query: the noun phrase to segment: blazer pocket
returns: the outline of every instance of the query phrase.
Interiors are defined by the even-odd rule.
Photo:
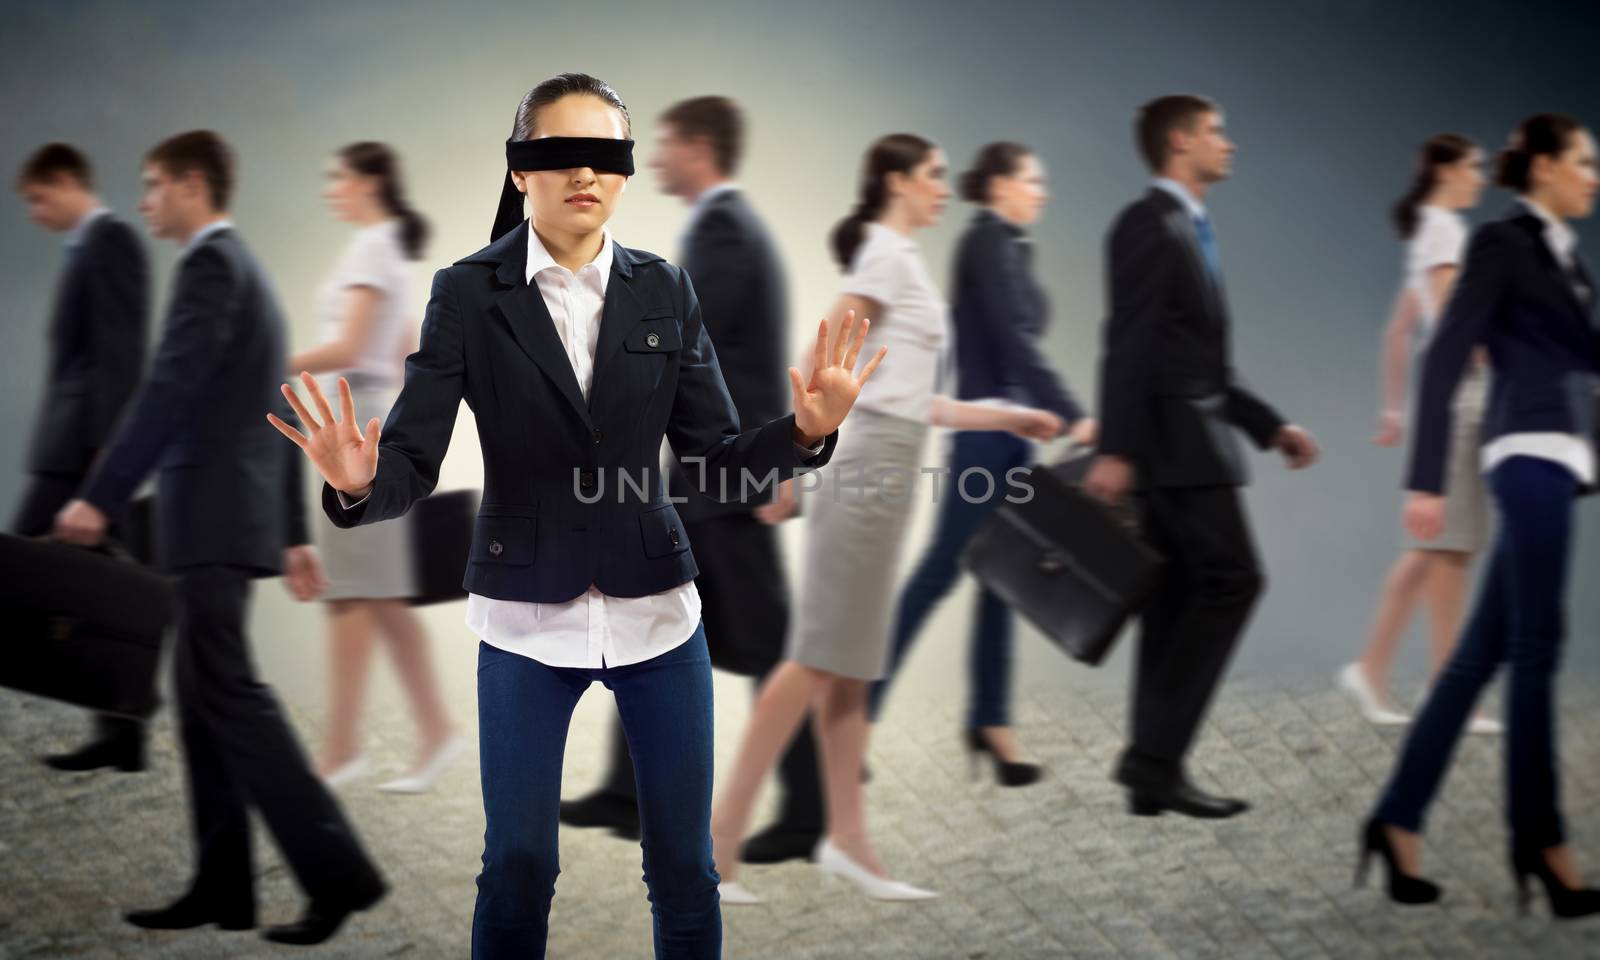
[[[681,520],[672,504],[667,504],[640,514],[639,518],[645,556],[651,558],[664,557],[687,550],[689,542]]]
[[[469,558],[473,564],[495,564],[509,566],[525,566],[534,562],[536,519],[532,516],[497,515],[480,512],[475,522]]]
[[[634,353],[653,353],[664,354],[681,349],[681,337],[675,317],[669,313],[663,316],[648,316],[641,320],[627,335],[624,342],[625,349]]]

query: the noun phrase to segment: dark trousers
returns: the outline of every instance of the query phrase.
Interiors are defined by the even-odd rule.
[[[248,810],[252,807],[260,814],[295,878],[312,900],[333,904],[364,902],[381,889],[381,880],[333,797],[312,770],[271,689],[256,677],[244,630],[252,585],[247,570],[225,566],[205,566],[180,570],[177,581],[179,605],[174,664],[176,699],[188,778],[198,861],[193,890],[215,901],[232,904],[253,898],[253,874]]]
[[[875,720],[899,666],[911,648],[928,616],[960,577],[960,555],[982,522],[1009,492],[1006,478],[1008,470],[1029,465],[1032,449],[1028,442],[1005,432],[967,431],[956,433],[951,446],[950,475],[941,492],[942,503],[934,539],[903,590],[896,615],[893,640],[886,675],[871,688],[870,713]],[[970,691],[966,724],[968,728],[1008,725],[1013,657],[1013,614],[997,595],[979,587],[969,649]],[[973,471],[958,490],[963,474]]]
[[[474,960],[536,960],[544,957],[550,906],[559,869],[558,820],[563,756],[571,715],[582,693],[597,679],[614,693],[635,766],[642,833],[643,869],[653,912],[655,955],[659,960],[713,960],[721,955],[721,917],[709,828],[713,770],[713,710],[710,665],[703,630],[665,654],[640,663],[606,668],[558,668],[485,644],[479,645],[478,688],[482,789],[486,818],[485,844],[473,923]]]
[[[1553,683],[1564,639],[1564,601],[1573,535],[1573,503],[1579,484],[1568,469],[1550,461],[1518,456],[1500,463],[1490,476],[1490,485],[1502,519],[1497,539],[1470,621],[1410,730],[1398,764],[1374,814],[1379,821],[1418,833],[1481,691],[1503,663],[1509,664],[1505,737],[1507,810],[1514,846],[1537,850],[1564,843],[1565,831],[1558,805]]]
[[[1145,537],[1166,559],[1161,579],[1141,617],[1131,703],[1130,761],[1175,770],[1182,766],[1264,583],[1238,489],[1236,487],[1155,488],[1142,492]]]
[[[702,600],[702,618],[712,665],[757,678],[757,687],[782,658],[789,617],[788,581],[781,558],[776,530],[746,512],[685,523],[700,572],[695,581]],[[810,724],[802,724],[779,762],[778,777],[782,792],[776,829],[785,833],[820,836],[824,826],[824,811],[816,751]],[[627,738],[619,725],[614,725],[608,774],[601,790],[632,803],[637,797],[633,763],[628,752]]]
[[[55,516],[76,493],[83,480],[83,476],[63,474],[31,474],[12,521],[11,528],[16,535],[30,538],[46,535],[53,529]],[[144,722],[137,719],[106,714],[95,714],[96,740],[141,739],[145,730]],[[113,537],[119,530],[114,523],[111,529]]]

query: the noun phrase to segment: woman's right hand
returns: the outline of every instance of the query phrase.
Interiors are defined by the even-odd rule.
[[[1381,447],[1395,447],[1400,441],[1403,434],[1403,425],[1401,413],[1397,410],[1384,410],[1380,416],[1380,421],[1378,429],[1372,439],[1373,443]]]
[[[358,499],[368,493],[376,473],[381,422],[376,416],[367,422],[365,435],[357,428],[351,390],[344,377],[338,379],[342,416],[337,419],[314,378],[306,371],[299,375],[322,419],[312,415],[291,385],[285,383],[280,389],[310,435],[303,434],[270,412],[267,416],[269,422],[304,451],[324,479],[337,490]]]
[[[1403,523],[1406,530],[1420,541],[1430,541],[1439,537],[1444,531],[1446,510],[1444,496],[1417,491],[1409,493],[1404,509]]]
[[[1011,423],[1008,428],[1010,432],[1026,439],[1045,441],[1051,440],[1062,434],[1066,428],[1065,421],[1058,415],[1049,411],[1031,408],[1022,408],[1014,411]]]

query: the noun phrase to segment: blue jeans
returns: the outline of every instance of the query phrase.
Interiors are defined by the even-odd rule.
[[[557,668],[481,643],[477,668],[482,788],[486,818],[485,846],[473,922],[472,955],[477,960],[544,958],[550,905],[558,872],[558,812],[565,741],[573,709],[583,693],[595,679],[613,691],[635,769],[642,836],[644,878],[652,905],[655,956],[660,960],[713,960],[721,955],[721,917],[709,828],[713,773],[713,724],[711,672],[703,626],[683,645],[650,660],[614,668]]]
[[[940,485],[942,501],[936,533],[930,546],[903,590],[895,621],[893,641],[885,677],[871,686],[870,712],[875,720],[901,661],[909,651],[929,614],[960,576],[959,556],[980,524],[1010,491],[1005,477],[1010,469],[1029,465],[1032,451],[1030,443],[1005,432],[963,431],[953,437],[948,481]],[[1012,612],[996,595],[979,587],[969,652],[970,690],[967,723],[968,728],[1008,725],[1013,644]],[[978,502],[969,502],[955,487],[964,472],[972,469],[986,470],[994,481],[993,495],[984,498],[990,484],[979,474],[971,475],[963,489]]]
[[[1514,848],[1539,849],[1564,843],[1565,832],[1558,806],[1553,687],[1564,635],[1564,597],[1572,542],[1573,502],[1579,485],[1569,470],[1550,461],[1518,455],[1500,463],[1490,476],[1490,486],[1502,516],[1500,530],[1471,620],[1411,729],[1398,764],[1374,814],[1379,821],[1417,833],[1480,693],[1502,662],[1509,664],[1505,748],[1509,820]]]

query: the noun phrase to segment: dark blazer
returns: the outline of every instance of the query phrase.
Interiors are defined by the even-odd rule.
[[[1248,470],[1233,429],[1240,428],[1262,449],[1267,449],[1285,420],[1244,384],[1231,365],[1229,319],[1224,290],[1210,279],[1188,209],[1176,197],[1155,187],[1142,198],[1125,209],[1113,224],[1108,240],[1109,315],[1105,325],[1100,391],[1100,453],[1128,457],[1136,468],[1136,483],[1142,487],[1238,486],[1248,482]]]
[[[151,369],[80,495],[109,515],[116,515],[149,472],[158,469],[156,557],[167,570],[217,564],[245,567],[262,576],[279,572],[284,547],[309,542],[297,472],[301,455],[265,419],[265,411],[285,408],[279,389],[287,366],[285,327],[268,279],[233,228],[210,233],[179,261],[171,302]]]
[[[958,399],[969,400],[998,397],[1055,412],[1071,425],[1082,417],[1084,411],[1041,353],[1038,343],[1049,322],[1049,305],[1045,292],[1031,271],[1032,244],[1023,230],[985,208],[979,210],[959,242],[954,269],[953,321],[955,326]]]
[[[463,398],[475,415],[484,464],[484,493],[474,531],[464,588],[483,597],[532,602],[566,602],[593,585],[612,597],[644,596],[688,581],[698,573],[680,517],[666,496],[658,457],[663,436],[678,456],[704,456],[707,491],[717,491],[718,470],[741,470],[782,478],[827,463],[838,436],[830,435],[820,453],[803,461],[792,440],[793,414],[743,431],[717,362],[694,289],[683,271],[652,254],[615,244],[587,404],[537,286],[525,280],[529,228],[525,223],[479,251],[436,273],[424,320],[420,350],[407,359],[405,383],[383,429],[376,477],[370,495],[346,511],[332,488],[324,485],[324,510],[342,528],[399,516],[433,490]]]
[[[1443,494],[1449,456],[1451,402],[1474,345],[1487,346],[1492,370],[1490,395],[1483,428],[1483,443],[1516,432],[1565,432],[1595,443],[1596,394],[1600,389],[1600,332],[1594,311],[1595,281],[1575,252],[1575,270],[1568,274],[1543,237],[1543,222],[1519,203],[1504,219],[1481,226],[1471,237],[1463,270],[1422,359],[1407,489]]]
[[[779,418],[789,410],[787,295],[783,271],[775,246],[760,220],[737,188],[710,198],[686,237],[679,265],[692,281],[700,303],[705,330],[715,348],[717,359],[741,424],[760,424]],[[725,515],[746,513],[773,498],[767,490],[743,500],[720,501],[701,495],[681,465],[675,465],[668,478],[669,493],[686,501],[677,505],[679,514],[689,522]]]
[[[88,470],[94,453],[105,444],[142,374],[148,337],[149,271],[145,251],[134,230],[111,214],[101,215],[87,225],[83,237],[69,251],[59,284],[48,334],[46,385],[27,461],[28,471],[80,477]]]

